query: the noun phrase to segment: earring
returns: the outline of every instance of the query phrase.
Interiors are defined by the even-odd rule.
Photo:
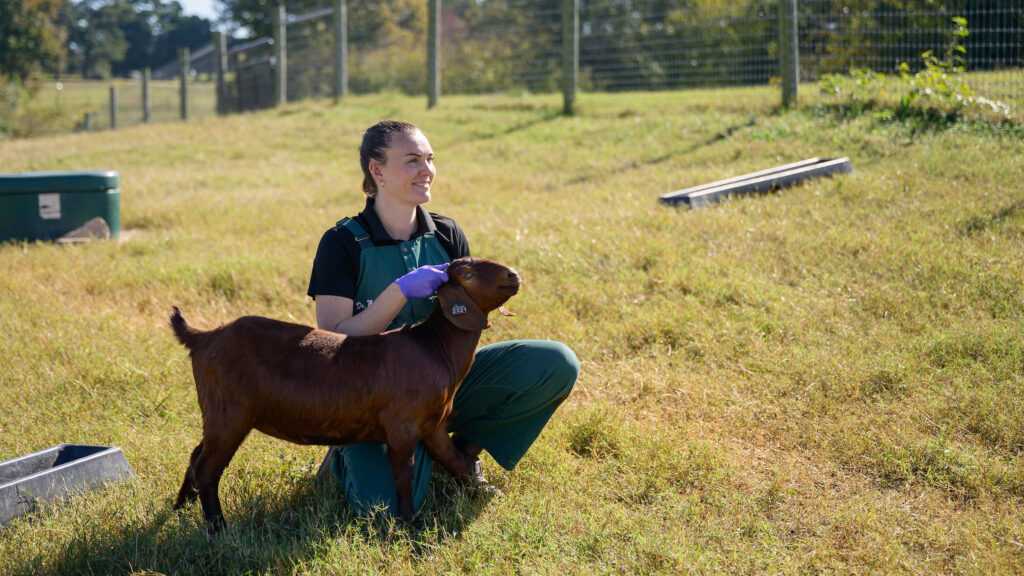
[[[384,182],[383,178],[382,177],[378,186],[378,190],[382,189]]]

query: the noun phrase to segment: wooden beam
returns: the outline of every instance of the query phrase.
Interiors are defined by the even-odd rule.
[[[686,204],[692,208],[697,208],[723,200],[728,197],[736,195],[758,194],[792,186],[811,178],[835,174],[853,172],[848,157],[833,159],[813,158],[702,185],[664,194],[659,197],[660,202],[670,205]]]

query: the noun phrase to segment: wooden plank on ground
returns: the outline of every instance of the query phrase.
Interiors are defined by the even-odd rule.
[[[731,196],[766,193],[771,191],[796,185],[808,179],[840,173],[853,172],[848,157],[832,159],[813,158],[702,185],[664,194],[659,197],[660,202],[670,205],[685,204],[692,208],[699,208],[725,199]]]

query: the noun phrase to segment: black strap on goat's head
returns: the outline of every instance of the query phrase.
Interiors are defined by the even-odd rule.
[[[479,307],[475,301],[461,285],[453,282],[448,282],[440,287],[437,293],[442,312],[448,320],[460,328],[471,331],[481,331],[491,326],[487,319],[487,314]]]

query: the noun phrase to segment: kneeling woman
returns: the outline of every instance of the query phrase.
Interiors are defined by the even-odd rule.
[[[431,146],[418,127],[403,122],[383,121],[366,130],[359,153],[367,202],[361,214],[342,220],[323,234],[315,257],[308,294],[315,299],[318,328],[353,335],[371,334],[424,320],[436,305],[435,290],[448,279],[444,268],[451,260],[470,255],[468,242],[459,226],[450,218],[428,212],[420,206],[430,200],[430,188],[436,174]],[[501,467],[511,471],[530,447],[561,402],[568,396],[578,376],[579,364],[574,352],[562,343],[540,340],[515,340],[482,347],[454,399],[449,429],[456,445],[475,463],[473,470],[476,482],[485,489],[489,488],[481,472],[478,457],[485,449]],[[330,473],[343,486],[349,502],[364,510],[385,507],[394,514],[397,496],[384,444],[366,443],[330,449],[321,470]],[[426,497],[432,462],[421,444],[415,451],[414,508],[418,510]]]

